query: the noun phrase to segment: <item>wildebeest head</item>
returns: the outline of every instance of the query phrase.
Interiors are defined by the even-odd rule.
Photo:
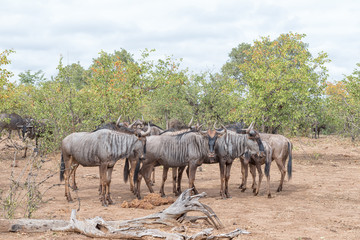
[[[134,129],[143,129],[145,126],[144,122],[145,124],[145,122],[142,116],[142,120],[138,119],[136,120],[130,125],[127,127]]]
[[[137,153],[140,159],[144,159],[145,158],[146,150],[146,136],[149,136],[151,131],[150,123],[148,123],[148,127],[146,132],[140,129],[135,129],[135,135],[139,140],[137,144],[140,143],[143,147],[142,155],[141,153]],[[136,145],[135,148],[136,149],[138,149]]]
[[[42,137],[47,134],[52,134],[52,132],[51,128],[49,124],[49,120],[45,119],[37,120],[30,118],[26,118],[23,126],[21,126],[22,130],[22,134],[23,140],[26,140],[26,138],[33,139],[37,138]]]
[[[243,134],[247,134],[249,139],[252,140],[254,140],[258,145],[258,146],[260,153],[259,157],[264,157],[265,155],[265,151],[264,146],[260,137],[260,136],[259,132],[253,129],[254,123],[253,121],[247,129],[237,129],[236,132],[239,133]],[[247,153],[250,154],[256,154],[253,152],[251,153]]]
[[[260,155],[260,157],[264,157],[265,155],[265,151],[264,146],[260,137],[260,133],[253,129],[254,122],[251,123],[251,124],[245,132],[248,134],[250,140],[251,139],[255,141],[256,141],[259,147]]]
[[[33,139],[36,137],[34,127],[34,119],[30,118],[25,118],[24,120],[24,124],[22,125],[17,126],[21,129],[23,141],[25,141],[27,137],[28,138]]]
[[[208,143],[209,149],[208,158],[209,156],[210,161],[213,161],[214,160],[216,156],[215,153],[215,144],[217,139],[225,135],[227,131],[225,127],[224,130],[220,131],[209,129],[206,131],[199,131],[200,134],[208,139]]]

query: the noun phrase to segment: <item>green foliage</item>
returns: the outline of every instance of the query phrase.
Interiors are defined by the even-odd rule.
[[[360,70],[356,68],[351,75],[345,77],[343,80],[336,83],[328,83],[326,89],[328,110],[332,125],[336,128],[337,132],[339,132],[347,136],[351,136],[353,140],[357,138],[360,134]],[[357,67],[360,68],[360,63],[356,63]]]
[[[241,85],[246,85],[246,82],[241,71],[238,66],[242,64],[246,61],[247,57],[247,56],[246,52],[250,50],[251,46],[250,44],[246,43],[242,43],[237,46],[237,47],[232,49],[232,50],[229,54],[229,59],[226,64],[224,64],[221,70],[223,75],[228,78],[232,78],[238,81]]]
[[[268,132],[275,132],[281,128],[290,130],[294,132],[303,124],[305,119],[314,114],[317,108],[322,95],[325,81],[327,77],[326,70],[324,64],[328,61],[326,53],[320,53],[317,58],[313,58],[307,48],[307,44],[303,43],[302,39],[305,35],[289,33],[290,34],[283,34],[273,41],[268,37],[264,37],[259,40],[255,41],[253,46],[246,52],[247,57],[243,64],[239,65],[240,70],[243,74],[247,84],[245,113],[250,119],[262,124],[262,130]]]
[[[143,58],[145,57],[140,65],[146,67],[142,73],[143,80],[147,83],[147,87],[144,92],[145,96],[141,110],[144,112],[145,117],[151,119],[163,127],[165,127],[166,121],[174,118],[182,120],[185,122],[189,121],[191,117],[191,108],[186,101],[186,96],[185,87],[189,82],[188,78],[186,74],[186,70],[179,70],[180,63],[178,63],[173,59],[168,56],[165,60],[159,59],[156,63],[152,62],[147,62],[147,65],[144,60],[149,57],[148,52],[144,52]]]
[[[5,50],[2,52],[0,52],[0,112],[6,111],[12,108],[12,101],[11,101],[14,96],[15,87],[14,84],[9,81],[9,80],[13,75],[13,73],[7,70],[4,66],[10,64],[11,64],[11,62],[8,58],[9,55],[15,51],[11,50]]]
[[[40,70],[36,72],[33,74],[32,75],[30,70],[28,70],[23,73],[20,73],[19,76],[19,80],[21,84],[30,85],[36,85],[43,81],[47,80],[46,79],[42,70]]]

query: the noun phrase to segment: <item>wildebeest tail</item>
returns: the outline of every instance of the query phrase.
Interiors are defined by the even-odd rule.
[[[272,148],[269,152],[267,149],[266,154],[265,170],[265,173],[266,177],[269,177],[270,173],[270,169],[272,158]]]
[[[141,162],[139,158],[137,161],[137,162],[134,174],[134,178],[133,181],[134,179],[134,184],[136,184],[138,179],[138,175],[140,170],[140,162]]]
[[[287,169],[288,175],[288,179],[289,181],[292,177],[292,145],[289,141],[288,144],[289,157]]]
[[[61,158],[60,173],[60,181],[63,181],[64,179],[65,164],[64,161],[63,154],[61,154]]]
[[[129,174],[129,160],[130,159],[126,158],[123,172],[123,178],[125,183],[127,183]]]

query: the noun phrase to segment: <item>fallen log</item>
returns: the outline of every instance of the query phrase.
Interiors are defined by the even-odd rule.
[[[10,220],[0,219],[0,231],[19,232],[43,232],[47,231],[76,232],[91,237],[113,238],[122,239],[141,239],[145,237],[150,236],[157,238],[170,239],[231,239],[241,234],[248,234],[249,232],[239,229],[229,233],[211,236],[213,229],[208,228],[191,236],[187,236],[178,232],[169,232],[160,230],[152,227],[152,226],[160,224],[167,227],[175,227],[186,221],[190,222],[194,222],[200,219],[205,219],[210,224],[217,229],[223,228],[222,223],[210,207],[198,201],[198,199],[207,195],[203,193],[191,196],[190,193],[192,189],[186,189],[178,198],[175,202],[163,211],[139,218],[125,221],[104,221],[101,217],[97,217],[80,221],[76,219],[76,210],[72,210],[70,221],[58,220],[24,219]],[[186,214],[191,211],[201,211],[206,216],[192,216],[187,219]]]

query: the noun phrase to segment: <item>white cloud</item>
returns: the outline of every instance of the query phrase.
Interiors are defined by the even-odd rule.
[[[56,67],[62,53],[65,64],[79,61],[84,67],[88,67],[93,58],[97,57],[100,50],[111,52],[123,48],[137,56],[146,48],[157,50],[155,56],[172,55],[176,58],[184,58],[182,66],[198,72],[208,70],[218,71],[227,60],[232,48],[243,42],[251,43],[262,36],[269,36],[273,39],[286,32],[304,33],[308,36],[304,40],[314,55],[321,51],[327,52],[332,62],[328,66],[331,79],[340,80],[343,74],[351,74],[357,62],[360,62],[360,19],[357,15],[360,11],[360,2],[348,0],[340,1],[287,1],[283,0],[273,1],[235,1],[219,0],[197,1],[190,0],[169,2],[164,0],[148,1],[117,1],[113,0],[97,1],[93,0],[89,1],[82,0],[50,1],[40,0],[34,1],[18,0],[16,1],[1,1],[0,16],[0,45],[2,49],[14,49],[17,53],[10,56],[12,63],[9,69],[16,75],[26,70],[38,71],[42,70],[49,76],[57,73]]]

